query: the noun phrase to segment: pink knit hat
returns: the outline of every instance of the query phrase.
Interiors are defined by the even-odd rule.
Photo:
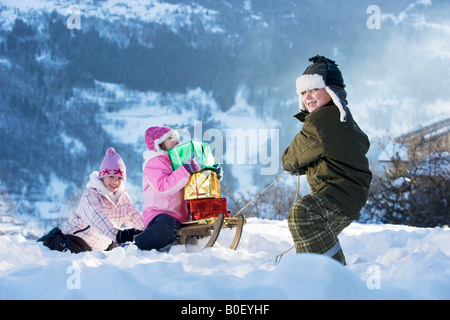
[[[110,176],[119,176],[126,180],[126,167],[120,155],[116,153],[115,149],[111,147],[107,150],[104,158],[102,163],[100,167],[99,176],[100,179]]]
[[[167,127],[151,127],[146,130],[145,135],[145,141],[147,146],[150,151],[154,151],[158,152],[163,151],[160,146],[167,139],[172,135],[174,134],[178,137],[178,132],[175,130],[171,128]]]

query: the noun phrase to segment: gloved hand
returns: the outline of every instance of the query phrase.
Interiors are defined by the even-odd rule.
[[[300,168],[296,170],[288,170],[282,166],[281,166],[283,171],[288,174],[292,176],[295,176],[302,175],[306,174],[306,171],[302,168]]]
[[[127,242],[131,242],[134,241],[134,237],[142,232],[142,231],[132,228],[129,229],[119,230],[116,236],[116,241],[119,245],[120,244]]]
[[[188,160],[187,159],[183,165],[184,168],[191,174],[198,172],[204,169],[206,166],[201,158],[202,157],[195,157],[194,159],[190,158]]]
[[[223,177],[223,171],[222,167],[219,166],[221,165],[217,165],[216,169],[210,169],[216,173],[219,181],[222,181]]]

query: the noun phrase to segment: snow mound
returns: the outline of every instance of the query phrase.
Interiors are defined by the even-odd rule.
[[[116,248],[109,252],[89,252],[78,254],[62,253],[51,251],[40,243],[26,239],[23,235],[6,232],[0,233],[0,299],[151,299],[224,300],[359,299],[450,299],[450,228],[425,229],[401,226],[353,224],[343,232],[340,238],[348,263],[346,267],[324,256],[313,254],[296,255],[293,250],[285,254],[279,264],[275,264],[275,256],[293,246],[286,221],[275,221],[250,218],[245,226],[240,246],[235,252],[227,248],[233,237],[234,230],[224,229],[215,247],[202,250],[205,239],[200,239],[197,245],[175,246],[165,253],[154,251],[141,251],[134,244]]]

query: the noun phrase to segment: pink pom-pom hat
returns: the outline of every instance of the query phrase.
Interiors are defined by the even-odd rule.
[[[99,176],[100,179],[110,176],[119,176],[126,180],[126,167],[120,155],[116,153],[115,149],[111,147],[111,148],[107,149],[105,156],[100,167]]]

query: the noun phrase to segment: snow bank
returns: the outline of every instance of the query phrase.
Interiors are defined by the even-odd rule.
[[[54,252],[19,234],[11,234],[10,229],[0,234],[0,299],[177,299],[200,300],[299,299],[450,299],[450,230],[446,228],[424,229],[401,226],[352,224],[340,237],[348,262],[346,267],[324,256],[312,254],[296,255],[293,250],[286,254],[278,265],[274,262],[276,255],[290,248],[292,244],[286,221],[275,221],[250,218],[245,226],[241,243],[237,251],[226,249],[233,236],[233,230],[223,230],[216,246],[202,251],[203,239],[197,245],[175,246],[167,253],[139,251],[133,244],[106,252],[91,252],[76,254]]]

